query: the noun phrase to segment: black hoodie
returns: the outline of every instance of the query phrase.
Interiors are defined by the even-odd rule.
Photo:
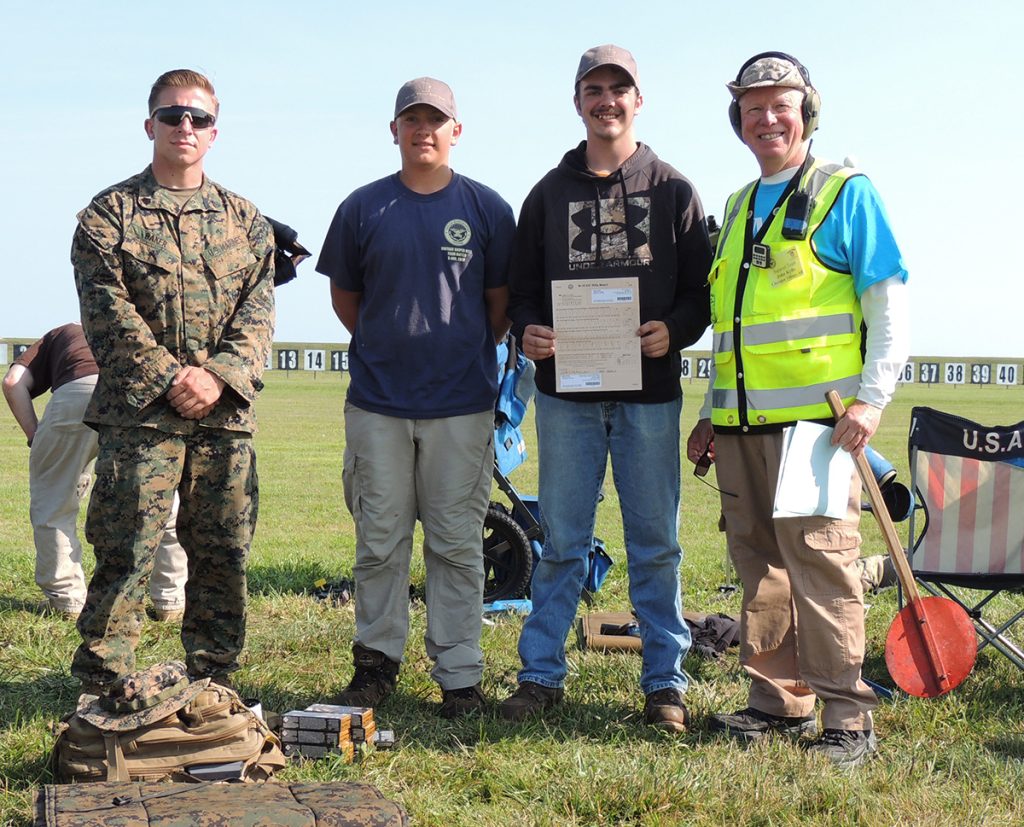
[[[698,340],[710,322],[708,275],[712,256],[703,209],[692,183],[643,144],[610,176],[597,176],[586,167],[585,141],[565,155],[557,168],[546,174],[527,196],[520,213],[511,265],[509,314],[513,332],[520,341],[527,324],[552,325],[551,281],[592,277],[639,277],[641,323],[656,319],[666,323],[670,336],[669,353],[659,358],[642,357],[642,391],[556,393],[554,357],[537,362],[536,382],[539,392],[570,400],[592,402],[615,400],[652,403],[667,402],[680,396],[680,350]]]

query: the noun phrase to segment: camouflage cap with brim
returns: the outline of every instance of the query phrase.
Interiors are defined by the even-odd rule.
[[[725,84],[736,100],[751,89],[765,87],[787,87],[804,90],[808,85],[797,65],[791,61],[777,57],[763,57],[744,69],[738,81],[732,81]]]
[[[101,729],[109,731],[125,731],[147,726],[178,711],[186,705],[209,685],[209,678],[191,682],[187,675],[185,664],[179,661],[168,661],[128,675],[116,684],[104,695],[96,699],[79,711],[80,717]]]

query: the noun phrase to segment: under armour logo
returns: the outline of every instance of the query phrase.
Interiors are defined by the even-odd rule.
[[[649,260],[651,256],[649,243],[650,223],[650,197],[639,197],[601,199],[594,201],[578,201],[569,203],[569,245],[568,256],[570,264],[585,267],[600,262],[608,263],[629,259]]]

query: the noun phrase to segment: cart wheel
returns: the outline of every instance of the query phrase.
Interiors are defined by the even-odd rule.
[[[533,559],[531,544],[524,531],[511,515],[500,504],[491,503],[486,514],[483,531],[483,549],[485,577],[483,599],[485,603],[497,600],[523,598],[530,582]]]

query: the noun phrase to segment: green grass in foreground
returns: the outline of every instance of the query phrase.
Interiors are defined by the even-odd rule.
[[[769,743],[746,750],[710,736],[704,722],[710,712],[744,706],[746,682],[733,653],[719,662],[687,661],[692,683],[688,698],[695,723],[691,734],[672,738],[642,728],[636,656],[583,653],[572,647],[566,705],[544,721],[509,727],[492,716],[450,723],[433,714],[439,697],[422,646],[425,619],[422,604],[413,604],[411,636],[398,694],[377,712],[383,726],[395,729],[399,746],[352,767],[330,760],[289,767],[281,778],[369,780],[409,809],[415,823],[433,825],[826,825],[963,824],[1014,825],[1024,824],[1024,676],[1000,657],[984,651],[971,677],[951,696],[934,700],[902,699],[881,705],[875,720],[881,743],[879,759],[847,776],[783,743]],[[244,694],[261,697],[266,708],[284,710],[329,697],[349,678],[353,609],[327,607],[305,594],[315,579],[351,572],[354,545],[352,525],[341,498],[343,380],[336,375],[270,374],[260,406],[261,516],[250,569],[251,613],[244,667],[237,677]],[[31,531],[28,524],[27,451],[12,418],[0,415],[0,824],[28,825],[32,791],[52,779],[47,764],[53,723],[72,708],[78,689],[67,668],[78,637],[71,623],[36,614]],[[725,581],[724,539],[716,530],[718,494],[694,481],[685,462],[681,538],[686,553],[682,572],[687,608],[736,612],[739,597],[720,597],[717,587]],[[1024,388],[924,387],[901,387],[874,444],[906,474],[905,444],[910,406],[923,403],[981,421],[1005,424],[1021,419]],[[514,689],[518,660],[515,647],[521,620],[503,617],[484,629],[485,692],[496,701]],[[597,603],[603,610],[629,607],[616,493],[609,484],[597,527],[616,563]],[[892,591],[871,599],[867,677],[891,687],[884,663],[884,637],[897,608]],[[175,627],[147,623],[138,653],[142,665],[181,655]],[[685,386],[684,439],[693,423],[703,384]],[[521,492],[536,491],[536,462],[534,457],[512,477]],[[885,551],[876,528],[864,521],[865,554]],[[423,583],[422,562],[416,562],[412,580]]]

